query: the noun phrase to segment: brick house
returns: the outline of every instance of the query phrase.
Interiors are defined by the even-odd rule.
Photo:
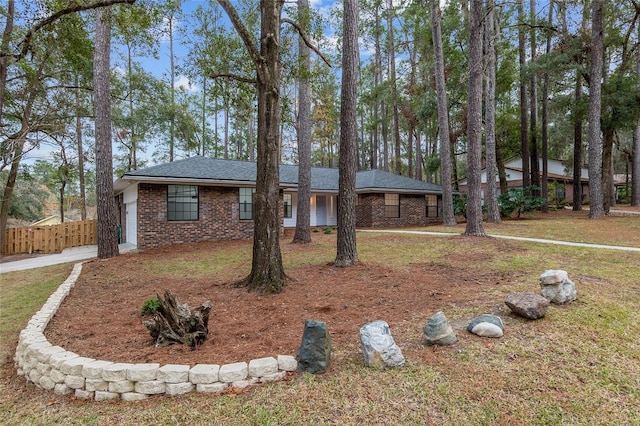
[[[115,181],[114,187],[121,231],[121,241],[136,245],[142,249],[172,244],[214,240],[247,239],[253,236],[253,210],[252,195],[255,189],[256,163],[244,161],[216,159],[198,156],[127,173]],[[357,202],[356,209],[357,227],[373,228],[424,225],[440,220],[441,190],[440,186],[377,170],[357,171],[356,184]],[[311,227],[336,226],[337,220],[338,170],[329,168],[311,168]],[[280,213],[282,228],[295,228],[296,219],[298,166],[293,165],[280,165]]]

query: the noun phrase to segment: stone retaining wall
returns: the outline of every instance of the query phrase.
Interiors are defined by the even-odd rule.
[[[192,367],[185,365],[148,363],[140,364],[118,363],[87,358],[53,345],[44,337],[44,331],[49,322],[75,283],[81,271],[82,265],[78,262],[68,278],[49,298],[42,308],[30,320],[25,329],[21,331],[14,359],[18,374],[25,377],[27,381],[47,390],[52,390],[57,394],[74,394],[78,398],[84,399],[107,400],[120,398],[127,401],[141,400],[155,394],[177,395],[194,391],[201,392],[219,392],[230,386],[241,388],[257,383],[264,383],[283,379],[288,371],[296,371],[297,362],[294,356],[281,355],[256,359],[250,361],[222,365],[210,364],[199,364]]]

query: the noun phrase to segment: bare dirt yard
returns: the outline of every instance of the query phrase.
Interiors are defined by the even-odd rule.
[[[158,260],[180,258],[183,265],[208,259],[214,264],[216,258],[245,247],[250,254],[250,242],[210,242],[175,246],[129,254],[102,261],[97,260],[85,263],[76,285],[47,328],[46,335],[51,343],[84,356],[117,362],[197,364],[202,363],[222,364],[281,354],[294,356],[300,343],[305,319],[318,319],[327,323],[334,347],[359,352],[359,329],[368,321],[383,319],[392,327],[406,329],[411,340],[403,342],[405,349],[422,347],[421,328],[429,317],[442,308],[443,304],[465,305],[474,302],[481,287],[501,284],[505,278],[497,274],[485,274],[481,277],[457,268],[445,268],[441,265],[415,264],[408,267],[392,267],[364,263],[348,268],[337,268],[329,263],[287,269],[290,280],[282,293],[275,295],[258,295],[232,285],[246,273],[240,270],[201,274],[151,273],[149,264],[157,265]],[[183,302],[195,307],[207,300],[212,302],[208,340],[195,351],[181,345],[155,348],[139,311],[145,299],[164,293],[165,289],[171,290]],[[313,244],[335,245],[335,235],[313,234]],[[281,244],[283,253],[309,249],[288,243],[286,239]]]

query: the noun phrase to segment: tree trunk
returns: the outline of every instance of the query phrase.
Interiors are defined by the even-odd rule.
[[[578,112],[582,97],[582,75],[579,69],[576,73],[575,102],[573,114],[574,126],[574,139],[573,162],[573,211],[582,211],[582,167],[583,163],[582,154],[582,120],[583,122],[582,115]]]
[[[631,206],[640,206],[640,118],[639,116],[634,132],[632,154],[632,175],[631,198]],[[640,81],[640,49],[638,49],[636,59],[636,76]],[[640,33],[640,26],[639,31]]]
[[[391,0],[387,0],[388,28],[389,62],[389,76],[391,85],[392,105],[393,131],[395,150],[394,174],[402,175],[402,166],[401,147],[398,99],[397,89],[395,57],[395,47],[393,21],[394,14],[393,1]]]
[[[530,161],[529,137],[528,132],[527,89],[525,68],[526,62],[526,45],[524,26],[524,11],[523,0],[518,0],[518,20],[519,22],[518,29],[519,63],[520,75],[520,126],[521,148],[523,183],[523,188],[531,185],[529,161]]]
[[[113,177],[111,123],[110,72],[110,55],[111,7],[99,9],[96,14],[96,28],[94,54],[94,89],[96,164],[97,229],[98,258],[103,259],[119,255],[117,235],[117,226],[116,209],[113,191]]]
[[[454,213],[451,180],[451,161],[450,138],[448,114],[448,104],[444,71],[444,61],[440,20],[441,18],[438,4],[438,0],[431,0],[430,4],[431,14],[432,36],[434,47],[435,82],[437,95],[438,121],[439,127],[441,180],[443,192],[443,224],[446,226],[454,226],[456,223]]]
[[[169,161],[174,162],[175,140],[175,86],[174,88],[175,80],[175,70],[173,42],[173,34],[174,12],[172,9],[168,18],[169,30],[169,45],[170,53],[169,51],[170,61],[170,97],[171,101],[170,110],[170,120]]]
[[[530,164],[531,172],[531,185],[540,188],[540,172],[538,146],[538,130],[537,126],[538,118],[538,86],[537,72],[535,69],[531,72],[530,85],[530,150],[531,160]],[[536,4],[535,0],[530,0],[530,23],[531,27],[530,34],[531,64],[535,65],[537,53],[536,30]],[[539,195],[539,189],[534,192]]]
[[[496,103],[495,99],[496,77],[496,59],[495,40],[496,36],[495,27],[495,0],[487,0],[486,29],[485,27],[486,53],[486,71],[487,75],[485,88],[486,92],[485,107],[485,138],[486,160],[487,192],[485,200],[488,212],[488,221],[494,223],[501,223],[496,186],[496,129],[495,125]]]
[[[311,68],[310,52],[300,34],[298,42],[299,56],[298,98],[298,157],[299,161],[298,176],[298,190],[296,226],[292,243],[311,243],[310,224],[310,202],[311,170],[311,99],[309,77],[308,73]],[[306,33],[310,27],[309,22],[309,0],[298,0],[298,16],[299,24]]]
[[[589,164],[590,218],[599,218],[605,214],[603,203],[602,182],[602,151],[603,145],[601,135],[601,82],[603,70],[603,8],[600,0],[592,0],[592,21],[591,60],[589,94],[589,138],[588,142]]]
[[[6,12],[6,20],[1,41],[0,42],[0,51],[3,55],[0,58],[0,128],[3,126],[4,110],[3,111],[6,83],[8,74],[9,46],[13,30],[13,26],[15,11],[15,0],[8,0]],[[0,230],[4,235],[4,227]]]
[[[341,111],[340,115],[341,121],[339,171],[338,218],[337,251],[335,265],[342,267],[353,265],[358,262],[358,257],[356,245],[356,194],[355,190],[356,180],[356,169],[355,146],[357,134],[356,124],[357,112],[357,80],[359,64],[358,37],[358,0],[344,0],[343,33],[342,68]]]
[[[549,82],[550,80],[548,68],[545,68],[543,77],[542,98],[542,121],[541,125],[542,153],[542,168],[541,191],[541,197],[545,200],[541,210],[547,213],[549,209],[548,202],[548,120],[548,100]],[[547,30],[546,48],[545,52],[547,57],[550,55],[551,49],[552,34],[550,30]],[[554,2],[551,0],[549,4],[549,12],[547,24],[551,28],[553,21],[553,14]]]
[[[609,212],[611,207],[615,206],[615,195],[613,177],[613,146],[615,134],[614,133],[614,129],[609,126],[605,126],[602,130],[603,136],[602,168],[602,182],[603,206],[605,213]]]
[[[78,176],[79,180],[81,220],[85,221],[87,217],[86,200],[85,174],[84,159],[84,155],[82,125],[82,111],[80,101],[79,77],[76,74],[76,88],[75,92],[76,108],[76,132],[77,144],[78,166]]]
[[[206,340],[209,332],[208,323],[211,306],[209,301],[204,302],[200,307],[194,309],[184,303],[179,302],[176,295],[169,290],[165,290],[164,297],[157,295],[159,305],[151,320],[142,322],[150,333],[156,347],[168,346],[176,343],[188,345],[191,349],[195,349]]]
[[[477,34],[483,34],[483,15],[484,9],[482,0],[471,0],[469,31],[469,67],[467,121],[468,157],[468,165],[467,223],[464,235],[469,236],[485,236],[482,219],[483,219],[481,196],[482,140],[482,87],[483,65],[483,39]]]

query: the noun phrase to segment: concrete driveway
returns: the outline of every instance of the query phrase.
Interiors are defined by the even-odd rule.
[[[0,273],[5,273],[14,271],[30,269],[59,264],[83,261],[84,260],[93,259],[97,257],[97,244],[77,247],[67,248],[60,253],[41,255],[37,255],[33,257],[25,259],[10,262],[0,263]],[[120,253],[125,253],[136,249],[136,245],[126,244],[119,244],[119,249]]]

